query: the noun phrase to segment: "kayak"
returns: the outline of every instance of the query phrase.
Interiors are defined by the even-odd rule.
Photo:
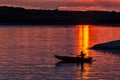
[[[82,57],[76,56],[77,57],[69,56],[65,56],[55,55],[55,59],[56,58],[65,62],[92,62],[92,57],[80,58]]]

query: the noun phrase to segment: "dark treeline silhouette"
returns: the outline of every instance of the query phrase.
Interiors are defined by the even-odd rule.
[[[1,6],[0,9],[0,24],[7,24],[5,23],[10,24],[8,23],[13,24],[120,24],[120,12],[114,12],[116,11],[111,12],[103,11],[60,11],[56,9],[54,10],[39,10],[31,9],[27,9],[16,7],[11,7]]]

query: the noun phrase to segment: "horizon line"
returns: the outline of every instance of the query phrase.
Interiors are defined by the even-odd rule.
[[[76,11],[80,12],[78,11],[85,12],[89,11],[87,12],[92,11],[98,12],[96,11],[101,12],[115,12],[120,13],[120,11],[110,10],[112,11],[108,10],[73,10],[69,9],[71,10],[68,9],[64,10],[63,8],[63,10],[58,8],[50,9],[38,8],[31,8],[33,7],[29,8],[20,6],[16,6],[6,5],[0,5],[0,7],[4,7],[13,8],[21,8],[27,10],[49,10],[53,11],[51,10],[62,11],[74,11],[78,12]]]

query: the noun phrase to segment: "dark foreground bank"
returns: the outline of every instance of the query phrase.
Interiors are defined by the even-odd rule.
[[[114,41],[103,43],[97,44],[90,48],[91,49],[104,50],[120,50],[120,40],[116,40]]]
[[[68,25],[73,24],[120,24],[120,12],[116,12],[112,11],[114,12],[100,11],[60,11],[56,9],[57,10],[38,10],[26,9],[15,7],[11,7],[1,6],[0,9],[0,24],[70,24]]]

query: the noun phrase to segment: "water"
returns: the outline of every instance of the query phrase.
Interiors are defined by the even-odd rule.
[[[57,26],[1,26],[0,31],[0,80],[119,80],[120,78],[120,65],[119,60],[120,62],[120,56],[119,51],[115,51],[111,52],[106,51],[102,52],[102,51],[89,50],[88,48],[96,44],[115,40],[120,40],[120,27],[104,26],[81,25],[63,26],[65,25],[59,26],[61,25]],[[95,61],[91,64],[86,63],[81,65],[82,64],[68,63],[69,64],[63,63],[59,63],[59,59],[58,61],[54,56],[54,54],[63,55],[69,55],[69,53],[74,53],[72,54],[78,55],[81,50],[85,52],[87,56],[92,56]]]

